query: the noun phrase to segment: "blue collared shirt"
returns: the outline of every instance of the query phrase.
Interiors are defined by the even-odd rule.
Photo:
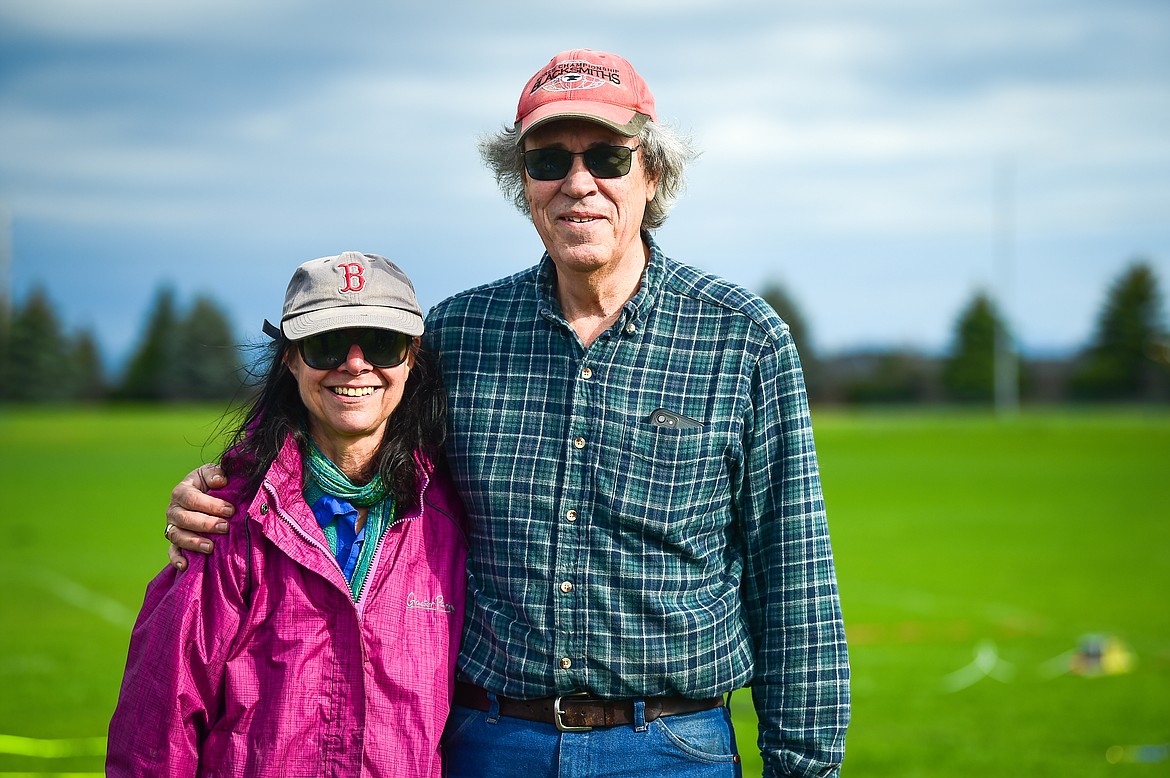
[[[586,349],[563,317],[554,292],[555,269],[547,254],[537,267],[455,296],[437,305],[428,317],[426,340],[440,358],[450,403],[450,464],[471,518],[468,613],[459,664],[461,676],[506,697],[532,698],[588,690],[610,699],[672,694],[705,699],[751,684],[761,726],[764,757],[770,775],[834,775],[842,757],[849,710],[847,651],[801,365],[786,326],[761,299],[726,281],[675,263],[646,235],[652,253],[640,288],[611,327]]]
[[[310,506],[319,525],[326,531],[332,524],[335,533],[334,538],[330,538],[330,532],[325,533],[331,549],[346,580],[351,582],[365,540],[366,524],[360,530],[356,530],[356,524],[359,514],[358,510],[349,502],[325,493]]]

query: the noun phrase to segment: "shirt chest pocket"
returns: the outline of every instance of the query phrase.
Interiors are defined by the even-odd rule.
[[[698,529],[697,525],[718,506],[727,502],[727,481],[721,446],[716,435],[708,426],[676,428],[655,426],[642,419],[627,419],[618,458],[618,465],[613,484],[613,510],[618,519],[665,539]]]

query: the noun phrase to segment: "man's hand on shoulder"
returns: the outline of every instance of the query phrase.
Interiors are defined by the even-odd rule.
[[[213,542],[205,536],[211,534],[226,534],[228,530],[227,518],[233,516],[234,508],[229,502],[207,495],[208,491],[226,486],[227,479],[219,465],[213,463],[203,465],[190,473],[174,487],[166,512],[167,524],[164,535],[170,542],[168,553],[170,563],[178,570],[184,570],[187,565],[183,550],[210,554],[214,547]]]

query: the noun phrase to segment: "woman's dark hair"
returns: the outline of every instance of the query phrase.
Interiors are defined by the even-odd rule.
[[[301,399],[295,378],[284,362],[284,355],[297,347],[292,341],[282,337],[265,346],[252,367],[259,387],[254,399],[241,411],[240,420],[233,428],[228,449],[220,460],[229,479],[244,478],[248,494],[258,489],[268,468],[276,458],[289,434],[297,441],[303,456],[308,454],[308,413]],[[446,430],[446,400],[436,359],[428,352],[412,344],[414,360],[400,403],[390,415],[380,446],[374,457],[374,471],[380,474],[389,494],[393,495],[401,509],[417,507],[419,479],[413,456],[418,449],[433,461],[441,459]]]

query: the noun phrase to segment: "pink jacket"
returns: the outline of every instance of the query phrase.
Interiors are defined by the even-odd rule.
[[[210,556],[189,553],[189,569],[181,574],[168,566],[150,583],[131,638],[126,671],[108,735],[107,776],[441,776],[440,739],[448,713],[464,610],[466,545],[463,510],[448,479],[419,457],[423,507],[387,529],[370,567],[365,588],[357,604],[302,493],[302,460],[290,437],[255,495],[243,495],[229,487],[218,494],[237,506],[231,530]]]

